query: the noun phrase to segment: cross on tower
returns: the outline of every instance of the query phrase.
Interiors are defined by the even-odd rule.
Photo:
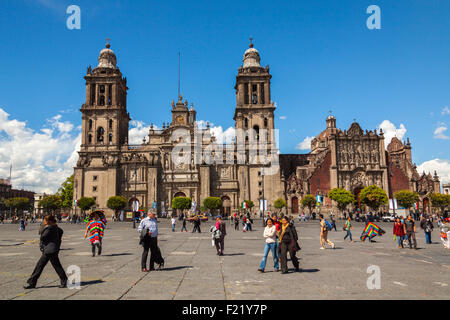
[[[250,42],[249,47],[252,48],[253,48],[253,43],[252,42],[253,38],[252,37],[248,38],[250,39]]]
[[[110,46],[109,42],[110,38],[106,38],[107,41],[106,48],[110,48]]]

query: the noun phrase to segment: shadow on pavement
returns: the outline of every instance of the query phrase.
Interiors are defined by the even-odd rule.
[[[182,269],[189,268],[193,268],[193,266],[179,266],[175,267],[171,267],[167,268],[165,267],[162,269],[158,271],[170,271]]]
[[[245,253],[232,253],[228,254],[224,253],[223,256],[236,256],[245,255]]]
[[[119,256],[130,255],[134,255],[131,253],[116,253],[118,254],[113,254],[102,255],[100,256],[112,257]]]

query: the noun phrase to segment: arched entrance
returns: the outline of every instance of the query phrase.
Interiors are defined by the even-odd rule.
[[[291,210],[292,214],[298,214],[299,210],[298,202],[298,198],[294,196],[293,198],[292,196],[291,203]]]
[[[227,196],[223,196],[222,198],[221,196],[222,206],[221,211],[222,215],[227,216],[231,215],[231,199]]]
[[[361,207],[360,192],[361,192],[363,188],[362,186],[359,186],[355,188],[353,192],[355,199],[357,202],[355,206],[358,210],[359,208],[359,212],[361,212]]]
[[[430,202],[428,198],[426,198],[428,197],[424,198],[422,204],[423,202],[423,212],[429,214],[430,212]]]
[[[185,193],[181,192],[177,192],[174,196],[174,198],[177,197],[186,197]]]

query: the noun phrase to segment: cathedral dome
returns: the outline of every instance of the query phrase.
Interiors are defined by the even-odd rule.
[[[101,50],[98,60],[99,61],[98,68],[110,68],[115,69],[116,67],[117,61],[115,53],[110,49],[110,45],[108,42],[105,49]]]
[[[261,67],[260,64],[260,56],[258,50],[253,47],[253,43],[251,42],[249,46],[249,49],[246,50],[244,54],[243,61],[244,65],[243,66],[244,68],[251,67]]]

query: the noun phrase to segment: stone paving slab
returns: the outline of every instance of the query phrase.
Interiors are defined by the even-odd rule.
[[[109,223],[105,234],[102,256],[91,257],[89,241],[83,238],[85,225],[60,224],[65,231],[60,258],[64,268],[75,264],[81,268],[81,289],[58,289],[59,280],[50,263],[46,267],[38,283],[38,289],[24,290],[23,286],[40,256],[38,245],[38,224],[29,224],[24,232],[17,231],[16,225],[0,224],[0,299],[29,300],[55,300],[59,299],[76,300],[118,299],[129,300],[145,299],[156,300],[206,300],[311,299],[450,299],[450,252],[441,246],[437,227],[433,233],[433,244],[427,246],[422,230],[416,234],[419,250],[398,249],[392,238],[392,223],[379,223],[387,233],[373,243],[361,243],[358,238],[364,225],[360,223],[354,223],[354,244],[343,240],[345,231],[329,231],[329,239],[336,243],[336,249],[320,250],[318,222],[296,223],[301,249],[298,255],[303,272],[283,275],[273,271],[273,262],[270,252],[267,260],[266,272],[262,274],[257,271],[261,260],[264,246],[261,221],[256,220],[252,232],[235,231],[228,223],[224,256],[217,256],[209,232],[209,223],[202,223],[202,233],[182,232],[171,232],[168,220],[161,220],[159,224],[160,232],[158,243],[166,261],[164,270],[141,273],[140,266],[142,248],[138,243],[139,235],[130,223]],[[381,289],[369,290],[366,284],[369,274],[366,269],[372,265],[379,266],[381,273]],[[338,230],[342,230],[343,221],[338,221]]]

